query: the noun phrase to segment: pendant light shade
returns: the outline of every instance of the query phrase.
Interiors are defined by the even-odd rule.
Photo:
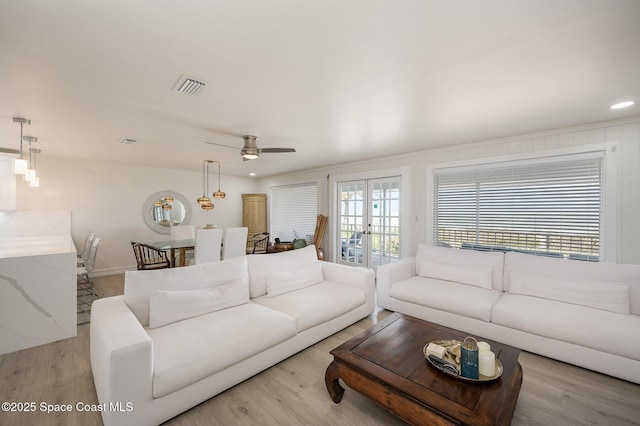
[[[23,144],[22,146],[23,138],[23,127],[25,123],[29,125],[32,123],[29,119],[18,117],[13,117],[13,122],[20,123],[20,127],[21,131],[20,136],[20,154],[19,158],[13,160],[13,169],[15,174],[20,175],[24,175],[28,169],[28,162],[23,156]]]
[[[197,203],[201,206],[202,209],[207,210],[213,210],[214,206],[210,198],[206,195],[208,191],[208,166],[209,160],[203,160],[203,195],[197,199]]]
[[[23,136],[23,141],[28,142],[29,146],[28,150],[29,154],[28,166],[27,170],[23,174],[25,181],[30,182],[36,179],[35,156],[34,151],[37,151],[32,148],[32,143],[37,141],[37,137],[29,136]]]
[[[17,175],[24,175],[28,169],[28,161],[20,157],[21,158],[14,159],[13,166],[14,173]]]
[[[218,163],[218,190],[212,194],[215,200],[216,199],[222,199],[226,197],[226,194],[220,190],[221,180],[220,176],[221,176],[220,168],[221,168],[219,161]]]

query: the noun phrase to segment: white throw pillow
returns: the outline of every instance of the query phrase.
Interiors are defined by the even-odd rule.
[[[437,262],[427,259],[422,259],[418,266],[418,275],[422,277],[433,278],[438,279],[471,285],[490,290],[493,288],[493,268],[489,267],[475,266],[470,266]]]
[[[289,292],[310,286],[324,281],[321,262],[316,261],[307,265],[292,270],[275,272],[271,272],[266,276],[267,292],[267,296],[272,297]]]
[[[175,322],[223,309],[243,304],[249,301],[245,283],[241,280],[235,280],[212,287],[189,290],[158,290],[151,294],[149,309],[149,328],[157,328]]]
[[[542,275],[512,271],[510,275],[510,282],[509,293],[538,297],[553,300],[629,315],[630,311],[630,294],[628,285],[614,282],[598,282],[578,281]]]

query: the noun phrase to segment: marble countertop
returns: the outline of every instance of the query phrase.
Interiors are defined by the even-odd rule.
[[[0,258],[7,258],[42,255],[75,252],[75,248],[71,236],[32,236],[30,237],[20,237],[0,238]]]

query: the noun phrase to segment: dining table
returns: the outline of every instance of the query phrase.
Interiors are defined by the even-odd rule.
[[[171,267],[181,266],[185,266],[185,255],[187,250],[193,250],[195,247],[195,239],[178,239],[174,240],[158,241],[148,244],[158,250],[167,252],[168,251],[170,255],[169,257],[171,265]],[[175,254],[177,249],[179,252],[179,265],[176,265],[176,259]]]

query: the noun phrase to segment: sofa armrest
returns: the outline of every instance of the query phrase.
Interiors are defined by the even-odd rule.
[[[99,402],[106,405],[106,411],[102,412],[104,424],[144,424],[153,422],[152,402],[153,356],[153,342],[133,313],[126,304],[123,295],[96,300],[92,305],[90,327],[90,359]]]
[[[390,292],[391,286],[395,283],[412,277],[416,275],[415,257],[408,257],[400,260],[396,262],[387,264],[377,268],[376,278],[377,284],[377,304],[382,307],[387,308],[390,297]]]
[[[323,269],[323,275],[325,280],[340,283],[357,287],[365,291],[366,303],[375,306],[375,273],[370,269],[362,267],[355,267],[324,261],[321,262]]]

